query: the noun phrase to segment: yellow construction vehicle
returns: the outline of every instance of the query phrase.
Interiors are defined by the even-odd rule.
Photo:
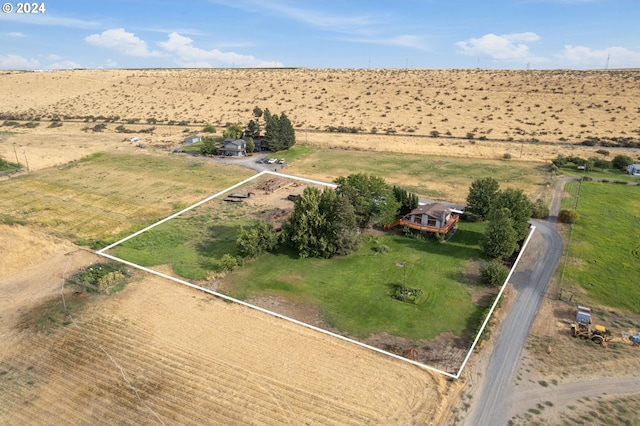
[[[605,326],[599,325],[590,326],[590,325],[583,322],[577,322],[571,324],[571,328],[573,337],[578,337],[591,340],[597,344],[603,345],[611,339],[611,332],[607,330]]]

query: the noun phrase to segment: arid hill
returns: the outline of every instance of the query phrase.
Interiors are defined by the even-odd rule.
[[[208,123],[223,126],[229,123],[247,123],[255,106],[277,113],[285,112],[299,130],[309,130],[451,136],[461,138],[578,143],[588,139],[604,141],[603,146],[640,145],[640,127],[634,119],[640,111],[640,70],[571,71],[567,70],[541,71],[489,70],[408,70],[392,69],[368,70],[256,69],[151,69],[147,70],[84,70],[41,72],[6,72],[0,76],[0,119],[47,120],[51,119],[132,122],[157,125],[168,124],[197,125]]]

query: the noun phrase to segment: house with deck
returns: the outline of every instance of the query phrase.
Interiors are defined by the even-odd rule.
[[[430,203],[432,204],[421,205],[393,223],[386,228],[391,228],[397,226],[405,226],[423,232],[430,233],[447,234],[457,223],[459,219],[458,215],[454,213],[451,209],[439,203]]]

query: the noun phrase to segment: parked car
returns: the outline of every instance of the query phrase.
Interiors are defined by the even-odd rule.
[[[275,164],[277,161],[277,159],[275,158],[269,158],[267,161],[268,164]]]

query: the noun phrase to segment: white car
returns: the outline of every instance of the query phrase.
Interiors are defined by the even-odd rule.
[[[267,161],[268,164],[275,164],[277,161],[277,159],[275,158],[269,158]]]

